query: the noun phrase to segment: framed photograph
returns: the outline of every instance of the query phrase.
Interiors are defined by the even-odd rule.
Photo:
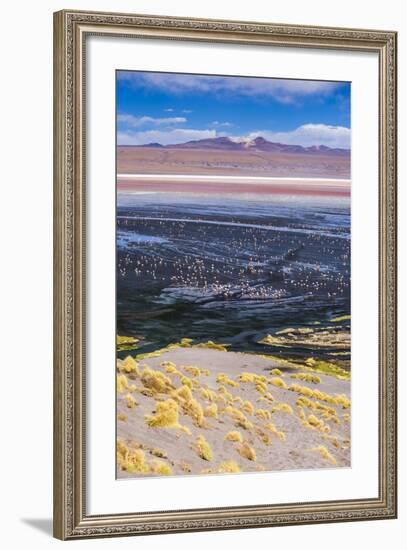
[[[55,13],[54,98],[55,236],[54,323],[54,535],[61,539],[255,527],[326,522],[396,518],[396,32],[70,11]]]

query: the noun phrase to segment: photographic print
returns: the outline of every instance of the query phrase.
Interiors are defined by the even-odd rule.
[[[341,82],[130,71],[116,71],[116,159],[117,173],[116,262],[117,478],[170,475],[195,475],[351,467],[351,376],[351,143],[350,82]]]

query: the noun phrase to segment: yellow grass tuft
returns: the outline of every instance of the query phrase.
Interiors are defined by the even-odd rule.
[[[219,373],[217,377],[216,381],[220,384],[228,385],[232,387],[239,387],[239,384],[235,381],[229,378],[226,374],[222,373]]]
[[[117,461],[121,469],[130,473],[141,473],[145,474],[149,472],[149,468],[145,461],[145,453],[140,449],[130,450],[122,440],[118,438],[117,445]]]
[[[121,374],[117,376],[117,393],[122,393],[129,388],[128,383],[127,377],[123,374]]]
[[[306,397],[299,397],[296,401],[296,405],[300,407],[306,407],[311,409],[315,409],[316,408],[315,403]]]
[[[237,465],[235,461],[231,460],[230,460],[220,463],[217,469],[217,473],[237,473],[241,472],[241,468]]]
[[[146,415],[145,419],[148,426],[156,428],[179,428],[180,426],[178,420],[179,411],[177,402],[172,399],[167,400],[162,402],[157,403],[156,408],[155,414],[151,415]]]
[[[271,370],[271,374],[275,376],[282,376],[282,371],[280,369],[276,368],[275,368]]]
[[[241,470],[239,466],[232,460],[228,460],[219,464],[217,467],[213,468],[206,468],[199,473],[203,474],[226,473],[237,473],[241,472]]]
[[[254,407],[252,403],[248,400],[244,400],[242,404],[242,410],[251,415],[255,414],[254,413]]]
[[[293,384],[287,388],[289,389],[289,390],[300,394],[306,397],[313,397],[314,395],[314,390],[306,386],[302,386],[298,384]]]
[[[156,371],[148,367],[143,370],[141,377],[142,384],[147,388],[160,393],[167,393],[174,388],[174,387],[170,379],[160,371]]]
[[[224,387],[226,386],[221,385],[220,387],[219,385],[219,390],[218,390],[221,395],[223,401],[232,402],[233,400],[233,395]],[[218,398],[220,397],[219,395]]]
[[[289,376],[293,379],[298,379],[304,381],[316,384],[321,383],[321,380],[319,376],[309,373],[296,373]]]
[[[190,387],[185,385],[182,385],[171,393],[171,396],[177,401],[190,401],[193,397]]]
[[[226,440],[236,442],[242,442],[243,440],[241,433],[237,431],[230,431],[226,434],[225,439]]]
[[[204,409],[204,416],[209,417],[217,418],[218,416],[218,408],[216,404],[217,403],[213,403],[209,405]]]
[[[181,376],[181,383],[184,385],[190,387],[188,388],[192,388],[192,381],[189,377],[185,376]]]
[[[150,453],[154,456],[158,457],[159,458],[167,458],[167,456],[168,456],[166,452],[161,450],[157,448],[152,448],[151,450],[150,448]]]
[[[291,406],[289,404],[285,403],[279,403],[272,408],[272,413],[279,412],[283,412],[289,414],[293,414],[293,410]]]
[[[131,356],[127,356],[124,360],[123,359],[120,366],[120,370],[125,372],[128,373],[134,373],[138,375],[140,374],[137,361],[132,357]]]
[[[210,461],[211,461],[213,457],[213,453],[211,448],[209,444],[204,437],[205,436],[199,435],[201,436],[198,436],[195,442],[197,452],[200,457],[205,460]]]
[[[208,377],[209,375],[210,377],[210,370],[208,369],[203,369],[202,372],[203,375]]]
[[[350,422],[350,414],[348,413],[344,413],[343,416],[344,421],[346,422]]]
[[[204,417],[204,413],[201,404],[195,399],[193,398],[183,404],[183,410],[187,415],[191,417],[195,425],[201,427],[203,423]]]
[[[335,465],[338,464],[336,460],[327,449],[325,446],[321,445],[314,448],[310,449],[312,451],[317,452],[326,460],[330,462]]]
[[[195,366],[187,366],[183,368],[185,369],[184,370],[194,377],[199,377],[201,374],[201,369]]]
[[[342,405],[343,410],[344,409],[348,409],[350,407],[351,403],[349,399],[343,394],[341,395],[337,395],[335,399],[336,404],[338,405]]]
[[[243,442],[238,449],[239,454],[244,458],[245,458],[251,461],[255,461],[257,460],[257,456],[255,451],[247,442]]]
[[[117,418],[119,421],[123,421],[123,422],[127,421],[127,416],[123,413],[118,413]]]
[[[269,420],[271,417],[271,412],[265,409],[257,409],[255,412],[255,416],[263,420]]]
[[[243,427],[245,429],[249,429],[253,427],[253,424],[247,420],[246,416],[243,413],[243,412],[231,406],[229,406],[225,408],[225,413],[229,415],[235,421],[237,426]]]
[[[286,437],[284,432],[278,430],[275,425],[271,422],[267,424],[264,427],[269,430],[275,435],[282,441],[285,441]]]
[[[117,345],[130,344],[136,344],[139,340],[134,337],[128,336],[123,336],[117,335],[116,340]]]
[[[264,382],[258,382],[255,386],[255,388],[258,392],[263,393],[263,394],[267,392],[267,384]]]
[[[263,375],[258,375],[254,373],[247,372],[243,372],[238,376],[238,380],[243,383],[254,383],[259,384],[268,382],[267,381],[267,377]]]
[[[151,472],[161,475],[173,475],[173,472],[171,466],[166,463],[165,462],[156,460],[151,465]]]
[[[288,387],[284,381],[284,380],[278,377],[274,377],[269,380],[269,383],[274,386],[280,388],[285,389],[289,388]]]
[[[134,399],[132,395],[128,394],[124,397],[124,398],[126,402],[127,407],[131,409],[135,407],[137,404],[136,400]]]
[[[215,343],[212,341],[207,341],[209,342],[197,344],[195,347],[199,348],[212,349],[220,351],[227,351],[227,349],[224,345]]]
[[[207,401],[212,402],[218,401],[218,396],[216,392],[207,388],[201,388],[200,390],[200,394],[201,398]]]

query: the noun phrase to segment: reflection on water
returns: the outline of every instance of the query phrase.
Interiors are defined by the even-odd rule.
[[[118,333],[144,337],[146,352],[187,337],[229,343],[234,350],[264,352],[266,347],[258,343],[267,334],[286,327],[326,324],[333,316],[350,314],[350,211],[348,199],[330,198],[275,196],[259,198],[255,196],[154,194],[119,195],[117,215],[117,317]],[[272,350],[292,355],[304,353],[301,348],[288,350],[278,347]]]

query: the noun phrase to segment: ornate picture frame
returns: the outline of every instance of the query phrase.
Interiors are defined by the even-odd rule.
[[[397,436],[396,262],[396,202],[397,138],[396,33],[387,31],[317,27],[125,14],[87,12],[64,10],[54,14],[54,536],[62,540],[82,538],[276,526],[285,525],[395,518],[397,513]],[[86,186],[87,173],[85,108],[86,42],[90,36],[105,36],[121,38],[131,37],[253,46],[307,48],[374,53],[378,57],[379,132],[378,139],[379,176],[378,217],[379,234],[378,295],[371,299],[379,302],[378,353],[378,495],[374,498],[240,506],[148,511],[92,515],[87,512],[86,476],[87,403],[86,348],[87,335],[86,306],[87,301],[86,264],[87,237],[86,222],[87,203]]]

